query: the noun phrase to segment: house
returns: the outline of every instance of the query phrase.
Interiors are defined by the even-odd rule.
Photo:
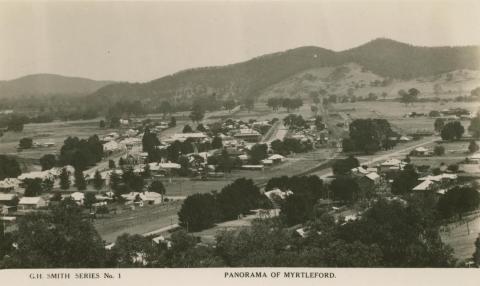
[[[18,179],[14,178],[5,178],[4,180],[0,181],[0,192],[5,192],[5,193],[14,191],[19,188],[20,183],[21,183]]]
[[[428,149],[424,147],[418,147],[413,150],[412,149],[411,155],[416,156],[429,156],[433,154],[433,152]]]
[[[279,154],[274,154],[270,156],[266,159],[273,161],[273,163],[279,163],[284,161],[285,159],[285,157]]]
[[[379,184],[381,178],[379,174],[375,172],[370,172],[372,173],[362,174],[356,177],[356,181],[358,185],[361,192],[361,196],[365,196],[369,193],[373,192],[378,184]]]
[[[75,192],[70,195],[70,196],[78,205],[82,205],[84,204],[85,194],[81,192]]]
[[[37,179],[37,178],[42,180],[51,179],[52,179],[53,181],[54,177],[48,170],[46,171],[35,171],[27,173],[24,173],[18,176],[17,179],[23,182],[24,181],[28,179]]]
[[[148,164],[151,172],[155,175],[165,175],[173,170],[176,170],[181,169],[181,165],[176,163],[166,162],[168,163],[150,163]]]
[[[293,194],[293,192],[289,190],[285,191],[283,191],[277,188],[273,189],[264,193],[264,195],[268,198],[273,202],[275,202],[275,198],[279,198],[283,200],[284,199],[289,196]]]
[[[234,134],[234,138],[248,142],[259,142],[261,139],[262,135],[257,131],[253,129],[245,128],[244,129],[240,129],[238,132]]]
[[[433,181],[429,180],[425,180],[413,188],[413,191],[424,191],[433,190],[435,185],[435,183]]]
[[[262,165],[242,165],[242,167],[240,168],[247,170],[263,170],[264,166]]]
[[[273,161],[268,159],[263,159],[265,160],[261,160],[261,163],[266,166],[270,166],[273,165]]]
[[[163,203],[163,196],[160,194],[155,192],[151,192],[145,191],[147,192],[140,193],[140,197],[144,203],[151,204],[151,205]]]
[[[15,205],[15,201],[17,198],[16,194],[8,194],[0,193],[0,206],[11,206]]]
[[[120,144],[115,141],[109,141],[103,144],[103,149],[104,153],[111,153],[121,149]]]
[[[19,202],[17,208],[20,211],[27,211],[45,207],[47,206],[47,202],[41,197],[22,197]]]
[[[380,164],[380,171],[393,170],[402,170],[405,165],[407,165],[408,164],[397,159],[393,158],[394,159],[390,159]]]
[[[189,139],[195,142],[201,142],[208,138],[207,137],[204,133],[200,132],[195,132],[197,133],[177,133],[170,137],[163,140],[163,141],[168,143],[172,143],[176,141],[184,142],[185,140]]]

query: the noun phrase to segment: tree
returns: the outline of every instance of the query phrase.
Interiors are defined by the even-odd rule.
[[[99,171],[97,170],[96,169],[93,180],[93,185],[96,190],[99,190],[103,188],[104,182],[102,177]]]
[[[150,132],[150,129],[147,127],[144,132],[142,139],[142,148],[144,152],[152,152],[156,147],[156,146],[160,145],[160,142],[158,138],[155,133]]]
[[[113,260],[116,267],[128,268],[129,267],[145,267],[154,254],[154,247],[151,242],[151,240],[143,236],[137,234],[131,235],[126,233],[117,237],[115,244],[112,248],[110,255],[110,259]]]
[[[142,175],[143,178],[149,178],[151,175],[150,165],[149,164],[145,164],[145,166],[143,170],[141,175]]]
[[[163,115],[164,119],[166,116],[166,115],[172,113],[173,109],[170,103],[171,102],[166,101],[162,101],[160,105],[159,110]]]
[[[115,161],[111,159],[109,161],[109,169],[115,169],[116,167]]]
[[[55,166],[57,162],[56,157],[55,155],[51,154],[46,154],[41,157],[39,161],[42,168],[42,171],[49,170]]]
[[[271,107],[273,111],[278,111],[279,107],[282,106],[282,99],[280,98],[272,98],[274,97],[267,99],[267,106]]]
[[[234,108],[236,104],[234,100],[233,99],[229,99],[224,102],[224,108],[230,112]]]
[[[287,155],[290,153],[288,149],[285,145],[284,142],[278,139],[275,140],[270,143],[271,147],[271,148],[275,154]]]
[[[212,141],[211,145],[212,149],[219,149],[223,147],[222,138],[219,136],[215,136],[212,140]]]
[[[441,116],[440,112],[436,110],[433,110],[429,112],[429,117],[439,117]],[[436,127],[435,130],[437,130]],[[443,125],[442,126],[443,128]],[[441,131],[441,128],[440,129]]]
[[[247,110],[249,112],[253,110],[255,102],[253,98],[246,98],[244,101],[244,106]]]
[[[348,158],[344,159],[340,159],[335,161],[332,166],[332,170],[334,175],[346,175],[350,173],[352,169],[357,167],[360,165],[358,159],[351,155]]]
[[[169,123],[168,124],[169,127],[175,127],[176,125],[176,119],[173,115],[170,119]]]
[[[259,162],[267,157],[267,153],[268,147],[266,144],[254,144],[249,152],[250,158],[252,164],[256,164],[261,163]]]
[[[445,125],[445,120],[441,118],[437,118],[434,123],[434,130],[437,132],[441,132]]]
[[[22,138],[21,140],[20,138],[19,144],[19,148],[24,149],[29,149],[33,147],[33,139],[31,138]]]
[[[377,245],[381,252],[382,260],[381,267],[451,267],[455,265],[455,261],[452,256],[453,250],[441,242],[438,226],[434,221],[432,214],[434,211],[433,207],[427,208],[416,199],[406,204],[396,201],[389,202],[385,200],[380,200],[366,211],[359,220],[349,222],[339,228],[336,238],[344,241],[350,243],[357,241],[367,245]]]
[[[75,187],[79,190],[85,190],[86,188],[86,183],[85,178],[82,170],[75,169],[74,175],[75,183]]]
[[[454,121],[452,122],[448,122],[444,127],[441,132],[441,136],[443,140],[459,140],[462,136],[464,132],[464,128],[460,122],[458,121]]]
[[[183,133],[192,133],[193,131],[192,127],[190,125],[186,124],[183,129],[182,132]]]
[[[404,167],[399,176],[393,181],[391,188],[392,193],[396,195],[402,195],[411,192],[411,191],[418,183],[418,178],[419,176],[415,169],[413,165],[409,164]]]
[[[444,147],[440,145],[437,145],[435,146],[433,151],[436,156],[441,156],[445,154],[445,147]]]
[[[461,219],[463,213],[470,211],[476,210],[478,208],[480,201],[480,196],[474,187],[466,186],[456,186],[445,193],[439,200],[437,206],[438,211],[439,215],[443,218],[449,218],[456,215]]]
[[[193,231],[199,231],[208,228],[212,226],[216,220],[217,213],[216,208],[216,204],[215,199],[213,195],[208,193],[197,193],[187,197],[184,201],[178,214],[180,225],[185,228],[190,232]]]
[[[359,186],[355,180],[351,178],[345,177],[338,177],[331,182],[330,188],[333,194],[333,199],[343,201],[348,203],[352,203],[356,201],[360,192]]]
[[[110,176],[110,187],[114,192],[117,197],[119,197],[121,193],[120,183],[121,185],[121,179],[120,175],[116,172],[112,172]]]
[[[72,199],[65,199],[51,209],[51,212],[37,213],[30,213],[18,220],[18,230],[14,235],[14,239],[17,245],[16,250],[11,253],[10,259],[6,260],[7,263],[6,268],[98,268],[105,267],[106,251],[102,240],[91,223],[87,220],[83,219],[82,210]]]
[[[84,206],[89,209],[91,210],[93,205],[94,204],[98,201],[97,200],[94,192],[87,192],[85,193],[84,202]]]
[[[28,118],[24,116],[14,115],[12,116],[11,116],[7,123],[7,129],[8,131],[19,132],[23,131],[24,125],[24,124],[28,122]]]
[[[418,100],[418,94],[420,93],[417,89],[413,88],[412,88],[407,92],[403,91],[405,90],[400,90],[399,89],[398,94],[400,97],[400,101],[406,105],[411,104],[416,101]]]
[[[475,140],[471,140],[469,144],[468,149],[470,153],[474,153],[478,151],[479,149],[479,147]]]
[[[473,258],[473,261],[477,267],[480,266],[480,233],[475,242],[475,251],[472,258]]]
[[[192,110],[189,116],[190,119],[194,122],[198,122],[202,120],[204,118],[205,112],[203,108],[200,104],[196,103],[195,103],[192,108]]]
[[[312,113],[316,114],[314,115],[316,116],[318,112],[318,107],[315,105],[311,105],[310,108]]]
[[[70,183],[71,185],[70,178],[70,174],[66,168],[64,168],[66,167],[62,168],[59,178],[60,178],[60,188],[64,190],[66,190],[70,188]]]
[[[106,127],[106,125],[105,120],[100,120],[99,124],[99,128],[103,128],[102,129]]]
[[[164,195],[166,194],[166,190],[162,182],[158,180],[154,180],[150,185],[148,189],[150,192],[154,192],[160,194],[162,198],[162,203],[163,201]]]
[[[230,173],[234,165],[234,162],[232,158],[231,159],[226,149],[223,149],[221,154],[218,159],[217,170],[228,173]]]
[[[0,155],[0,180],[2,180],[6,178],[15,178],[19,176],[22,172],[21,171],[20,166],[15,157],[12,157],[4,155]]]
[[[198,132],[205,132],[207,131],[203,124],[199,123],[201,124],[198,124],[196,129],[197,129]]]
[[[349,125],[349,133],[351,141],[349,147],[353,147],[357,150],[363,151],[367,153],[372,153],[378,151],[382,149],[387,149],[391,147],[391,143],[388,138],[393,134],[393,132],[388,121],[384,119],[356,119]]]
[[[266,197],[260,194],[259,188],[255,185],[251,179],[240,178],[223,188],[216,198],[219,211],[219,216],[223,221],[226,220],[236,219],[240,215],[249,212],[250,210],[259,208],[262,202]]]
[[[42,192],[43,191],[42,184],[42,180],[39,178],[36,178],[32,179],[27,179],[23,182],[26,186],[24,195],[27,197],[35,197],[39,196]]]
[[[472,118],[470,122],[470,126],[468,127],[468,131],[471,133],[474,138],[480,138],[480,117],[476,116],[477,117]]]

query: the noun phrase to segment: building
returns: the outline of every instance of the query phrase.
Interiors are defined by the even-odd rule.
[[[47,206],[47,202],[41,197],[22,197],[19,202],[17,208],[20,211],[26,211],[33,210]]]
[[[238,140],[243,140],[247,142],[259,142],[261,139],[262,135],[257,131],[253,129],[245,128],[244,129],[240,129],[237,133],[234,134],[234,138]]]
[[[4,180],[0,181],[0,192],[9,193],[7,192],[12,192],[19,188],[20,182],[21,181],[15,178],[5,178]]]

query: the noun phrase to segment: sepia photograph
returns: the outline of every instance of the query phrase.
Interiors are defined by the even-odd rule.
[[[17,269],[29,270],[26,279],[121,279],[121,269],[132,268],[221,269],[221,279],[261,279],[278,275],[286,279],[332,280],[347,275],[341,268],[478,268],[480,264],[480,22],[478,1],[350,1],[170,1],[125,2],[105,1],[44,1],[0,2],[0,274]],[[55,272],[35,273],[34,269],[89,269],[94,272],[65,274]],[[114,269],[118,272],[97,272],[93,270]],[[291,271],[271,272],[277,268]]]

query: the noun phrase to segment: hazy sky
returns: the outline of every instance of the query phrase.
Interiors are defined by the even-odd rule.
[[[306,45],[314,45],[336,50],[341,50],[360,45],[375,38],[384,37],[417,45],[431,46],[446,45],[480,45],[480,1],[428,1],[383,1],[351,1],[287,3],[226,2],[162,3],[155,2],[129,3],[0,3],[0,79],[10,79],[33,73],[51,73],[100,79],[131,81],[148,81],[186,68],[234,63],[267,53],[275,52]]]

